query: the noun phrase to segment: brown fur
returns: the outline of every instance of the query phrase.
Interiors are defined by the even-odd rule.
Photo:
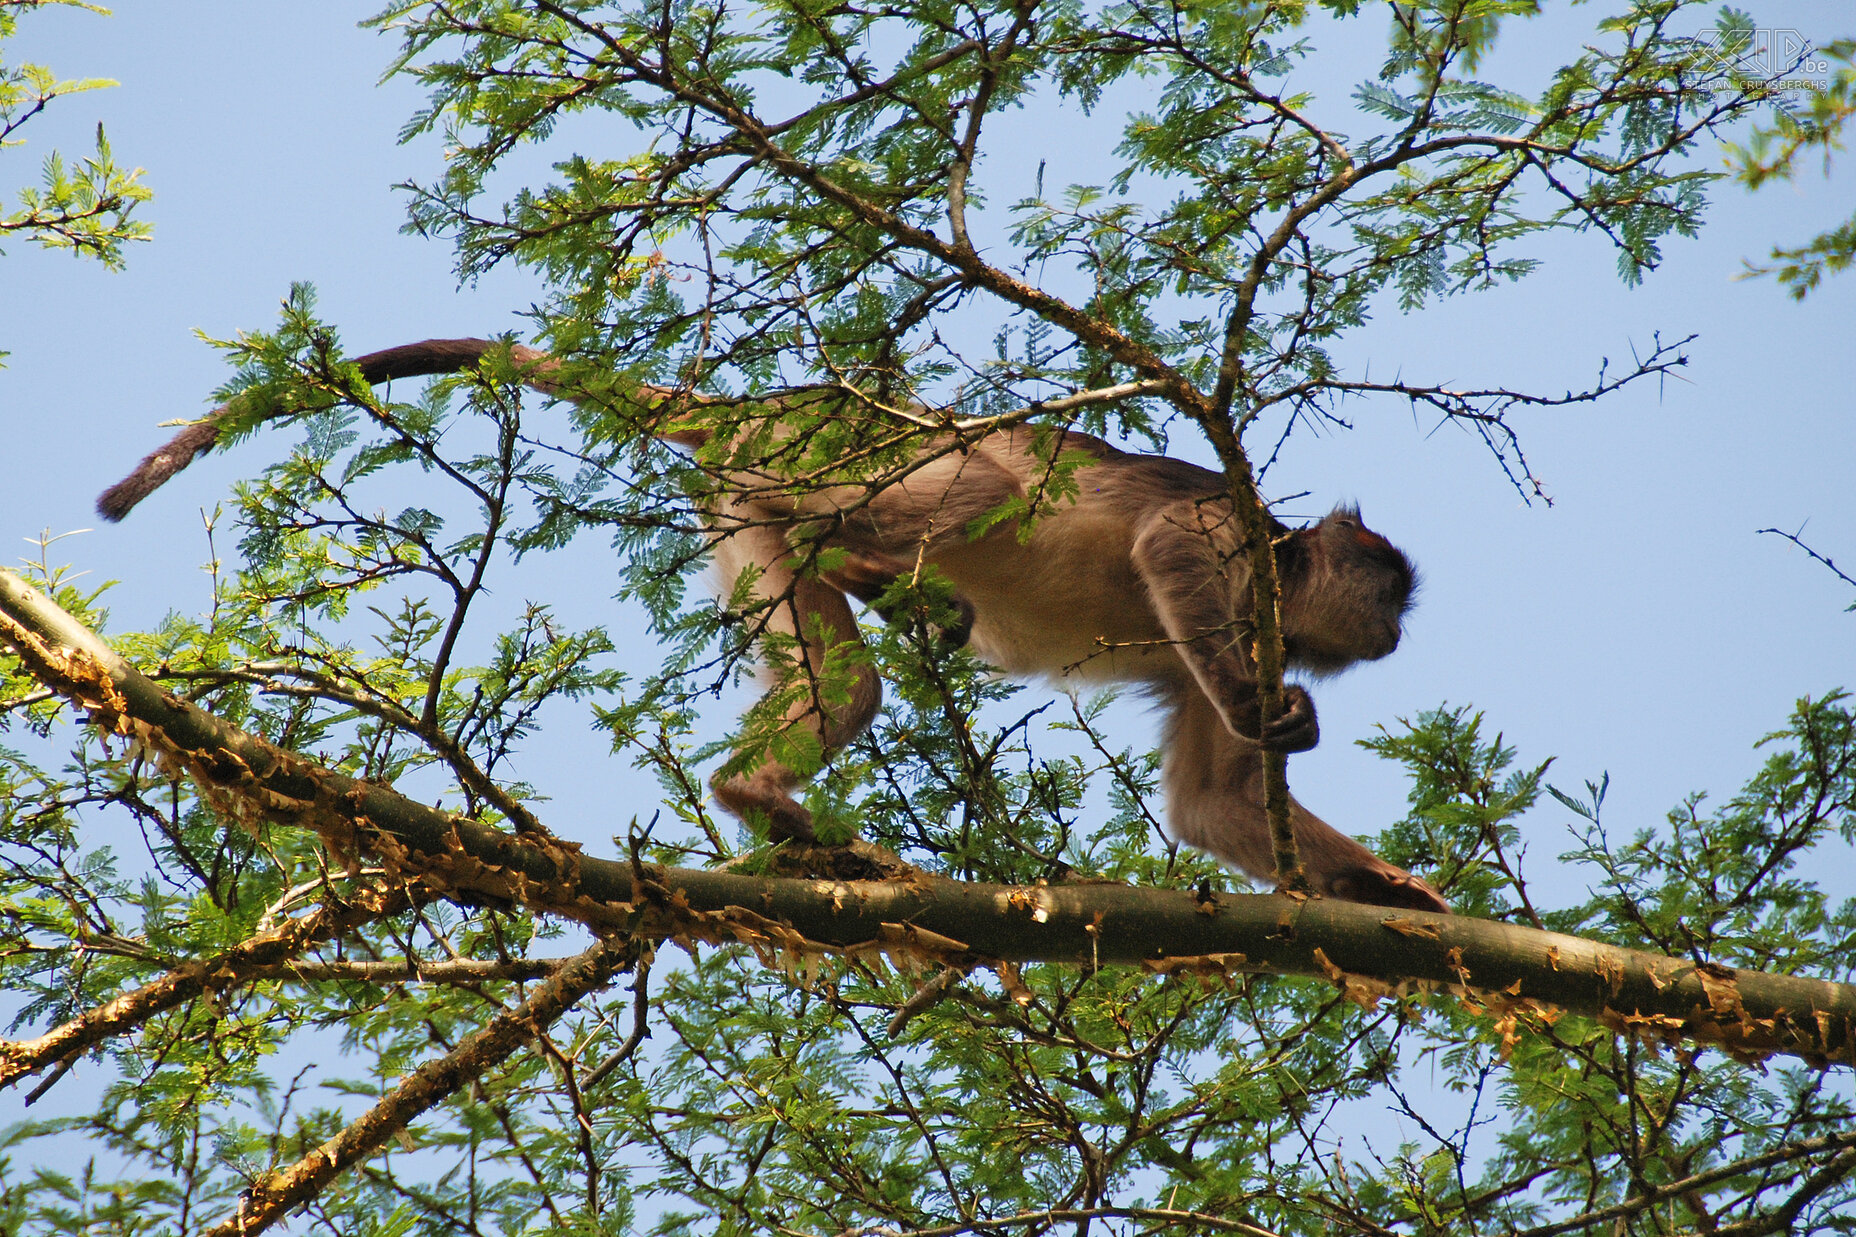
[[[1267,880],[1274,869],[1263,801],[1261,749],[1308,750],[1319,739],[1313,703],[1304,688],[1290,687],[1286,714],[1261,727],[1254,671],[1246,646],[1250,608],[1249,573],[1221,475],[1170,458],[1127,454],[1093,438],[1067,434],[1061,446],[1084,451],[1075,501],[1059,500],[1024,535],[1015,520],[970,538],[972,521],[1012,500],[1029,500],[1048,479],[1050,450],[1034,447],[1034,430],[1004,430],[928,461],[872,494],[852,487],[804,495],[762,491],[754,499],[732,498],[715,516],[715,525],[756,524],[725,540],[744,544],[721,555],[726,585],[749,563],[762,572],[755,589],[765,601],[791,596],[804,613],[818,584],[871,601],[896,577],[930,564],[953,585],[974,652],[1007,673],[1073,684],[1132,682],[1152,688],[1168,713],[1164,740],[1169,829],[1179,839]],[[1416,579],[1405,556],[1361,524],[1357,511],[1339,509],[1311,529],[1277,529],[1285,646],[1291,664],[1319,675],[1393,652]],[[1388,863],[1291,801],[1299,854],[1317,890],[1345,899],[1441,912],[1448,907],[1423,881]],[[718,798],[736,814],[765,817],[778,835],[807,836],[810,822],[790,794],[799,779],[771,761],[748,775],[717,782]],[[875,676],[861,670],[849,701],[830,706],[802,698],[788,714],[832,749],[867,726],[881,703]],[[811,544],[766,536],[780,519],[828,531],[823,541],[850,554],[847,565],[809,582],[796,567]],[[818,607],[815,639],[859,640],[841,596]]]
[[[1052,446],[1027,427],[996,432],[953,451],[927,447],[906,473],[874,490],[847,485],[800,492],[760,468],[725,480],[710,514],[722,582],[730,591],[750,568],[770,627],[794,638],[801,672],[815,682],[829,650],[862,643],[846,594],[874,603],[894,580],[931,565],[954,586],[959,623],[947,632],[1006,673],[1076,684],[1127,682],[1150,687],[1166,709],[1164,773],[1173,836],[1266,880],[1273,874],[1269,830],[1262,804],[1262,750],[1307,751],[1319,740],[1314,705],[1303,687],[1289,687],[1284,714],[1263,726],[1249,651],[1250,575],[1222,475],[1168,457],[1128,454],[1086,435],[1065,434],[1061,449],[1082,454],[1074,497],[1048,501],[1029,531],[1009,520],[974,538],[975,521],[1009,503],[1042,496],[1051,473]],[[1276,526],[1284,644],[1291,665],[1320,675],[1393,652],[1415,582],[1406,557],[1360,523],[1357,511],[1339,508],[1314,527],[1292,531]],[[1292,817],[1301,860],[1316,890],[1349,900],[1435,911],[1449,908],[1425,882],[1381,859],[1292,800]],[[739,817],[764,820],[775,837],[809,838],[811,817],[792,797],[799,776],[772,759],[748,773],[716,781],[717,800]],[[803,693],[788,709],[787,722],[811,730],[828,754],[864,731],[880,706],[880,682],[860,663],[845,691]],[[476,339],[409,345],[358,360],[369,381],[461,368],[498,345]],[[105,514],[117,519],[211,441],[211,417],[153,456],[102,500]],[[551,391],[554,363],[545,354],[517,348],[531,385]],[[701,448],[705,432],[681,429],[665,436],[685,447]],[[806,569],[820,546],[836,551],[823,574]]]

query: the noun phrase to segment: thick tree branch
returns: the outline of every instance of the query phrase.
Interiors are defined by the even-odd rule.
[[[373,853],[398,878],[436,892],[492,897],[633,936],[750,943],[766,957],[781,952],[887,953],[955,965],[1030,961],[1147,965],[1158,971],[1221,974],[1255,971],[1326,978],[1362,1002],[1405,992],[1450,991],[1526,1022],[1562,1010],[1599,1019],[1617,1031],[1663,1042],[1697,1039],[1739,1054],[1790,1053],[1817,1062],[1856,1060],[1856,986],[1693,963],[1509,924],[1274,895],[1219,896],[1095,884],[1019,887],[961,883],[921,875],[905,880],[780,879],[618,862],[582,856],[572,844],[513,836],[425,806],[384,787],[345,777],[238,730],[166,692],[16,575],[0,569],[0,635],[34,675],[92,713],[93,722],[114,733],[133,734],[183,766],[236,819],[260,818],[315,830],[339,853]]]

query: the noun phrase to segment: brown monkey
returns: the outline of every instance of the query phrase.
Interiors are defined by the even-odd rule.
[[[721,577],[730,588],[750,567],[770,625],[789,634],[808,674],[818,674],[828,649],[862,640],[846,594],[874,603],[894,581],[930,564],[953,585],[960,622],[948,634],[1006,673],[1080,683],[1130,682],[1153,689],[1166,711],[1164,769],[1170,833],[1260,878],[1274,875],[1259,751],[1307,751],[1319,740],[1315,709],[1306,689],[1291,685],[1282,716],[1262,725],[1247,637],[1252,604],[1248,566],[1222,475],[1172,458],[1126,453],[1090,436],[1065,432],[1060,447],[1086,457],[1074,474],[1077,498],[1049,504],[1024,537],[1014,521],[970,537],[981,517],[1041,491],[1051,472],[1051,451],[1030,428],[1001,429],[942,453],[927,445],[914,467],[874,491],[851,485],[800,492],[765,477],[726,479],[710,513]],[[1285,650],[1290,664],[1321,676],[1394,651],[1416,581],[1410,561],[1349,508],[1338,508],[1315,526],[1293,531],[1274,524]],[[1443,912],[1449,908],[1425,882],[1380,858],[1291,800],[1299,856],[1316,890],[1347,900]],[[772,759],[746,774],[716,781],[717,800],[739,817],[764,819],[775,837],[810,838],[811,816],[792,798],[798,775]],[[854,671],[848,693],[826,704],[817,693],[790,706],[788,722],[811,729],[829,753],[868,727],[880,704],[880,683],[867,664]],[[217,439],[211,419],[188,428],[99,500],[100,512],[115,520]],[[369,382],[464,368],[501,344],[442,339],[371,354],[357,361]],[[553,392],[553,359],[520,346],[510,350],[534,387]],[[666,436],[689,448],[703,445],[704,432],[686,429]],[[834,551],[823,574],[807,568],[821,546]]]

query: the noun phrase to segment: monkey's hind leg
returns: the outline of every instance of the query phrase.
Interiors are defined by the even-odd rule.
[[[1231,734],[1207,699],[1197,691],[1181,690],[1166,729],[1163,778],[1168,800],[1168,831],[1179,841],[1206,851],[1253,876],[1267,880],[1275,878],[1267,813],[1263,808],[1262,764],[1257,746]],[[1421,879],[1385,860],[1310,812],[1291,797],[1291,818],[1299,857],[1313,888],[1321,895],[1361,903],[1449,914],[1449,905]]]
[[[792,696],[778,724],[783,728],[800,728],[816,741],[824,760],[866,729],[880,705],[881,686],[875,670],[860,656],[846,666],[827,668],[832,650],[861,652],[864,646],[845,594],[823,581],[798,574],[783,533],[765,526],[746,529],[724,540],[717,550],[717,562],[730,586],[750,563],[759,570],[753,592],[773,605],[766,615],[767,629],[792,637],[795,657],[786,667],[763,662],[760,675],[772,694]],[[723,808],[745,821],[765,820],[771,839],[811,840],[814,836],[812,814],[791,796],[804,777],[777,758],[771,756],[748,773],[716,777],[711,786]]]

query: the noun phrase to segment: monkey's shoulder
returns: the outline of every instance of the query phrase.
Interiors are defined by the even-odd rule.
[[[1170,456],[1117,452],[1114,456],[1079,470],[1076,477],[1080,505],[1105,508],[1134,527],[1144,515],[1181,504],[1218,506],[1225,498],[1229,487],[1221,474]]]

